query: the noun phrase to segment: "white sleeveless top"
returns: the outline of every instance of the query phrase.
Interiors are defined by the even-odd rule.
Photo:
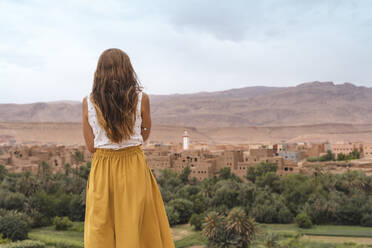
[[[89,123],[93,130],[94,136],[94,148],[99,148],[112,149],[116,150],[131,146],[137,146],[143,144],[143,138],[141,134],[141,127],[142,121],[141,114],[141,110],[142,90],[138,94],[138,100],[136,112],[136,119],[134,129],[134,134],[128,140],[124,140],[120,143],[114,143],[108,138],[104,129],[102,129],[98,122],[97,118],[97,114],[93,104],[90,99],[90,95],[91,94],[87,95],[88,115],[88,119]]]

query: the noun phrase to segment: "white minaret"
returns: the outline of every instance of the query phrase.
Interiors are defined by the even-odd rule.
[[[183,150],[188,150],[189,148],[189,136],[186,130],[185,129],[183,136]]]

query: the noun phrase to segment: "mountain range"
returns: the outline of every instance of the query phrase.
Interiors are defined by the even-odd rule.
[[[265,87],[261,86],[249,87],[212,92],[204,92],[185,94],[157,95],[150,95],[151,113],[153,124],[160,125],[188,126],[204,128],[209,127],[229,127],[258,126],[262,127],[277,126],[315,125],[328,123],[349,124],[372,124],[372,88],[354,85],[350,83],[338,84],[331,82],[320,82],[316,81],[302,84],[292,87]],[[29,104],[0,104],[0,121],[9,122],[81,122],[81,103],[77,101],[59,101],[57,102],[41,102]]]

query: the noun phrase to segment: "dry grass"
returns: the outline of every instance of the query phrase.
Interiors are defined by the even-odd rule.
[[[302,238],[302,240],[307,241],[319,242],[330,243],[339,243],[352,242],[358,244],[368,245],[372,245],[372,238],[351,237],[343,237],[323,236],[312,236],[304,235]]]

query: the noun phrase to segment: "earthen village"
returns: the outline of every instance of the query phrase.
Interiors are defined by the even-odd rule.
[[[144,145],[144,149],[149,167],[155,175],[159,175],[162,169],[168,168],[180,174],[188,165],[191,170],[190,177],[199,180],[217,175],[221,168],[227,167],[236,175],[244,180],[249,167],[262,163],[273,163],[277,165],[279,175],[284,175],[290,173],[300,173],[309,175],[320,172],[341,173],[352,170],[359,170],[364,172],[368,175],[372,175],[372,144],[343,142],[335,143],[304,143],[248,144],[233,145],[229,144],[212,144],[193,142],[187,131],[180,135],[180,142],[176,144],[168,144],[149,142]],[[0,162],[8,171],[13,172],[31,171],[36,174],[41,163],[46,163],[55,171],[64,170],[66,166],[76,168],[91,161],[93,155],[83,146],[67,146],[52,144],[35,145],[23,144],[16,144],[13,140],[0,144]],[[318,159],[326,156],[331,153],[334,159]],[[357,157],[350,157],[350,154],[357,154]]]

